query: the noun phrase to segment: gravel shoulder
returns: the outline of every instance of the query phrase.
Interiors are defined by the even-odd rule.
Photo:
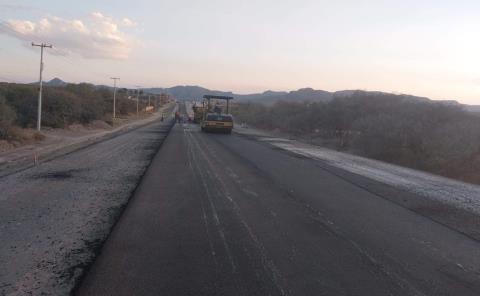
[[[98,135],[76,147],[36,166],[0,177],[0,250],[0,295],[68,295],[93,260],[100,247],[110,232],[111,228],[124,208],[142,176],[172,126],[172,120],[161,122],[156,116],[140,121],[116,131]]]

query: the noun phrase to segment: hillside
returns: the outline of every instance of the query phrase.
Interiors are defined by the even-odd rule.
[[[69,83],[67,83],[62,80],[58,78],[55,78],[45,83],[46,85],[51,86],[64,86],[68,84]]]
[[[175,86],[170,88],[147,88],[143,89],[145,93],[158,94],[169,94],[177,99],[184,100],[197,100],[203,97],[203,95],[208,94],[231,96],[235,95],[231,92],[225,92],[221,91],[211,90],[198,86]]]
[[[199,86],[180,85],[168,88],[144,88],[143,92],[153,94],[168,94],[179,100],[200,100],[206,94],[233,96],[236,102],[252,102],[261,103],[267,105],[272,105],[278,101],[291,102],[328,102],[337,97],[349,97],[358,92],[374,95],[391,95],[391,93],[376,91],[352,90],[343,90],[332,92],[321,90],[316,90],[312,88],[303,88],[289,92],[268,90],[262,93],[246,94],[236,94],[230,91],[212,90]],[[402,100],[413,101],[426,102],[430,101],[437,102],[448,105],[454,105],[463,107],[466,111],[480,113],[480,105],[470,105],[462,104],[454,100],[444,100],[440,101],[432,100],[428,98],[411,95],[402,94],[396,96]],[[58,78],[54,78],[43,85],[58,87],[63,87],[69,84]],[[109,86],[88,84],[96,88],[112,88]]]
[[[290,102],[328,102],[337,97],[349,97],[357,93],[363,93],[373,95],[391,95],[390,93],[375,91],[351,90],[343,90],[334,92],[330,92],[322,90],[316,90],[312,88],[304,88],[288,92],[282,91],[275,91],[269,90],[262,93],[246,94],[238,94],[228,91],[211,90],[198,86],[175,86],[170,88],[147,88],[143,90],[147,93],[158,94],[165,93],[170,95],[179,100],[200,100],[206,94],[233,96],[236,102],[250,102],[261,103],[265,105],[272,105],[279,101]],[[467,105],[459,103],[455,100],[439,101],[428,99],[430,98],[404,94],[399,94],[395,98],[407,101],[422,102],[438,102],[447,105],[454,105],[459,106],[470,112],[480,112],[480,105]]]

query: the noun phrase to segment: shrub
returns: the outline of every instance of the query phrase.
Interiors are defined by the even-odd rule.
[[[357,92],[348,97],[338,97],[327,103],[306,103],[278,102],[271,106],[249,103],[236,104],[232,110],[238,122],[246,122],[253,126],[269,130],[277,129],[286,133],[303,137],[320,137],[337,149],[355,153],[372,158],[473,182],[480,182],[480,129],[480,116],[462,110],[459,106],[447,105],[430,101],[416,100],[405,96],[377,93]]]
[[[82,110],[81,105],[81,99],[77,96],[69,92],[62,88],[45,88],[42,110],[42,125],[58,128],[62,128],[69,124],[79,121],[79,114]]]
[[[42,126],[61,128],[67,125],[75,123],[81,123],[86,124],[96,120],[103,120],[106,118],[111,118],[113,101],[113,94],[111,89],[104,87],[97,87],[90,84],[82,83],[80,84],[69,84],[63,87],[55,87],[45,86],[43,91],[42,114]],[[34,85],[7,83],[0,83],[0,96],[4,96],[8,105],[11,107],[16,115],[16,122],[21,128],[36,127],[37,118],[38,96],[38,86]],[[136,112],[136,101],[126,99],[127,92],[120,90],[117,94],[117,115],[124,115]],[[139,106],[141,111],[145,105],[141,100]]]
[[[37,110],[37,104],[38,96],[37,87],[33,85],[12,84],[4,83],[0,83],[0,96],[4,96],[8,104],[12,107],[16,114],[17,119],[16,122],[22,127],[36,126]]]
[[[16,119],[16,115],[13,109],[7,104],[6,99],[2,96],[0,96],[0,138],[5,139],[9,137],[11,130]]]

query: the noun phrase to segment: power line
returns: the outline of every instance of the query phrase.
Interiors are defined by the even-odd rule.
[[[42,90],[43,86],[42,75],[44,65],[43,60],[43,56],[44,48],[50,48],[54,47],[50,44],[40,43],[42,44],[36,44],[32,42],[31,45],[35,47],[40,47],[41,49],[40,69],[39,88],[38,106],[37,125],[37,130],[40,131],[41,129],[41,120],[42,100]]]

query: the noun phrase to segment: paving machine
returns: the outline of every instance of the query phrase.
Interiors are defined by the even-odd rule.
[[[201,123],[201,130],[205,132],[221,132],[230,134],[233,128],[233,116],[229,112],[229,103],[234,97],[211,95],[203,95],[203,115]],[[220,103],[224,101],[226,101],[225,106]]]

